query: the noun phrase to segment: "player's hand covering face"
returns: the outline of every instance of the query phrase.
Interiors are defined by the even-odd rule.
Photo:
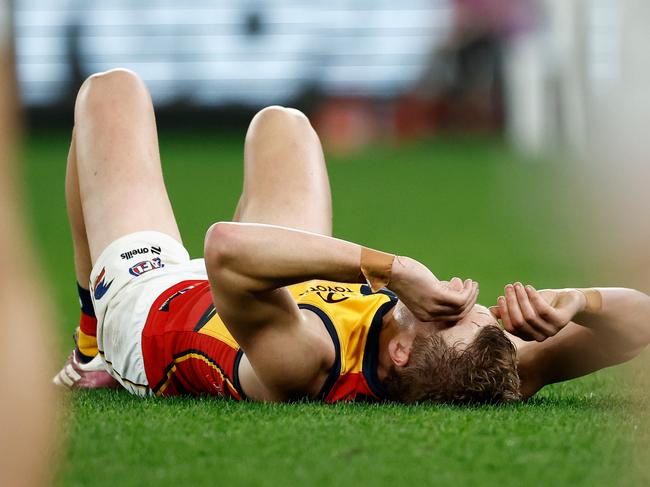
[[[542,290],[538,291],[529,285],[525,286],[520,283],[506,285],[504,295],[498,298],[497,305],[490,308],[491,312],[502,321],[505,330],[526,341],[542,341],[556,334],[567,324],[572,320],[574,316],[584,308],[586,300],[584,294],[575,289]]]
[[[391,282],[389,287],[415,316],[418,320],[426,322],[438,321],[443,322],[456,322],[465,316],[472,308],[476,301],[479,292],[478,283],[468,279],[464,281],[456,277],[449,281],[439,281],[427,267],[413,259],[406,257],[397,257],[394,263]]]

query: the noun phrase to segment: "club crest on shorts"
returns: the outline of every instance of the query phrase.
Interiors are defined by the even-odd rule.
[[[113,280],[107,283],[106,284],[105,277],[105,268],[102,268],[100,273],[96,279],[93,287],[95,300],[100,300],[106,293],[109,289],[112,284]]]
[[[134,276],[137,277],[145,273],[155,269],[159,269],[165,266],[164,265],[159,257],[156,257],[155,259],[142,261],[136,264],[129,269],[129,273]]]

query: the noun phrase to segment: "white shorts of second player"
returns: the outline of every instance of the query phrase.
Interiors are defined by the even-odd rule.
[[[111,374],[131,393],[142,396],[151,394],[145,372],[141,344],[142,332],[151,306],[157,297],[168,288],[183,280],[207,279],[204,259],[190,260],[189,254],[182,244],[170,236],[159,232],[144,231],[127,235],[114,241],[103,251],[93,267],[90,280],[90,289],[98,324],[97,331],[98,348]]]

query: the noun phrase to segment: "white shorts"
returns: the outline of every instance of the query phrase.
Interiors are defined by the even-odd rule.
[[[168,235],[153,231],[144,231],[127,235],[114,241],[101,253],[91,272],[90,289],[97,321],[97,335],[98,347],[110,373],[131,393],[143,396],[151,394],[145,372],[141,344],[142,331],[150,308],[157,297],[168,288],[181,281],[208,279],[203,258],[190,260],[188,252],[178,241]]]

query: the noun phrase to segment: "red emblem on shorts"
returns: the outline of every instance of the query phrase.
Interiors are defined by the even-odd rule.
[[[165,267],[160,258],[156,257],[155,259],[143,261],[136,264],[129,269],[129,273],[134,276],[137,277],[143,274],[152,270],[157,269]]]

